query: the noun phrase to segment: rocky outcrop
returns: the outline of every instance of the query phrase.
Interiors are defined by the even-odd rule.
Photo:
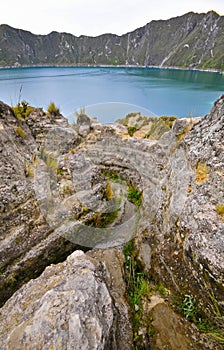
[[[191,12],[182,16],[162,21],[153,21],[138,29],[132,32],[119,36],[111,34],[106,34],[95,37],[91,37],[83,36],[77,37],[67,33],[61,33],[53,32],[48,35],[35,35],[29,32],[19,29],[15,29],[6,25],[0,25],[0,66],[10,65],[14,66],[27,65],[81,65],[85,64],[96,65],[104,64],[111,65],[143,65],[167,67],[173,66],[177,67],[198,68],[208,69],[210,68],[224,70],[222,51],[223,43],[223,37],[224,17],[219,15],[212,10],[206,14],[198,14]]]
[[[119,299],[114,303],[105,281],[105,275],[108,281],[111,277],[105,266],[100,266],[96,259],[86,257],[82,251],[77,251],[71,254],[64,263],[49,266],[39,278],[31,281],[14,294],[1,310],[0,315],[0,346],[2,350],[28,349],[78,349],[82,350],[93,349],[132,349],[131,341],[132,335],[130,329],[126,336],[125,342],[119,335],[120,331],[116,322],[117,306],[122,307],[121,314],[128,310],[127,302],[120,303]],[[128,319],[124,319],[124,327],[127,332]]]
[[[133,335],[127,291],[130,281],[125,277],[128,270],[138,287],[142,275],[147,286],[142,303],[143,307],[138,307],[139,293],[132,308],[138,319],[144,319],[143,325],[137,331],[134,325],[134,338],[144,348],[160,349],[168,343],[173,350],[182,344],[182,349],[222,349],[218,343],[211,343],[200,335],[184,321],[166,305],[179,299],[179,310],[185,297],[191,308],[197,306],[191,321],[196,322],[206,316],[220,331],[222,327],[224,259],[223,255],[224,207],[223,189],[224,173],[223,145],[224,99],[223,95],[206,117],[197,119],[148,118],[137,115],[131,115],[113,126],[102,125],[88,117],[80,117],[76,126],[70,127],[67,122],[60,114],[52,115],[40,109],[23,110],[12,109],[4,104],[0,103],[0,164],[2,177],[0,181],[1,215],[1,276],[0,281],[2,304],[14,293],[1,310],[1,340],[3,349],[25,349],[34,341],[37,349],[87,346],[86,349],[133,349]],[[134,256],[126,255],[126,262],[121,248],[131,240],[133,241]],[[162,300],[152,291],[148,292],[152,285],[162,287],[166,292]],[[60,262],[80,246],[88,253],[75,252],[63,263],[45,268],[53,262]],[[175,328],[176,341],[168,341],[164,329],[169,327],[172,336]],[[187,318],[193,310],[187,309]],[[25,284],[30,278],[39,277]],[[198,343],[194,348],[194,338]],[[170,318],[175,326],[171,327]],[[149,328],[144,322],[151,323]],[[22,288],[15,292],[23,284]]]
[[[147,243],[150,247],[151,262],[142,253],[142,260],[145,266],[151,266],[154,276],[181,293],[192,293],[203,301],[206,311],[218,315],[215,305],[218,300],[220,311],[223,307],[223,272],[224,268],[223,243],[222,239],[224,227],[222,210],[224,201],[223,194],[224,183],[223,172],[224,165],[223,148],[224,101],[222,96],[210,113],[198,123],[194,127],[177,147],[171,157],[164,176],[165,181],[161,181],[162,192],[160,202],[153,222],[146,223],[148,228],[144,236],[139,235],[139,252]],[[174,124],[173,132],[178,128]]]
[[[32,112],[26,120],[17,113],[17,117],[11,108],[0,102],[0,167],[1,171],[0,190],[0,207],[1,213],[0,230],[1,234],[0,249],[0,275],[1,303],[5,301],[19,286],[32,277],[39,275],[48,264],[53,262],[62,260],[75,249],[75,245],[54,233],[52,229],[46,221],[41,212],[35,195],[34,184],[36,157],[37,153],[45,134],[53,127],[59,127],[68,128],[67,120],[61,116],[52,118],[39,109]],[[73,132],[71,141],[71,145],[67,144],[66,147],[70,147],[77,143],[77,137],[75,132],[70,128],[70,133]]]

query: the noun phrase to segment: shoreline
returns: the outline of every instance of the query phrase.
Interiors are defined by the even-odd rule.
[[[135,68],[148,69],[146,68],[153,69],[175,70],[188,71],[195,71],[213,73],[218,73],[224,75],[224,71],[216,69],[212,69],[193,68],[187,67],[183,68],[183,67],[170,66],[170,67],[154,65],[147,66],[143,65],[101,65],[88,64],[66,65],[48,64],[46,65],[41,64],[39,65],[32,65],[8,66],[0,66],[0,70],[6,69],[37,68]]]

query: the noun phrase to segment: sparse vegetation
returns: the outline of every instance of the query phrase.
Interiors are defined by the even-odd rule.
[[[33,178],[34,176],[34,171],[32,166],[30,165],[28,165],[26,169],[26,170],[28,177],[29,177]]]
[[[118,174],[111,171],[103,171],[103,174],[109,179],[113,182],[117,183],[121,183],[122,181],[122,180]]]
[[[163,298],[167,298],[170,294],[170,290],[165,287],[164,285],[160,284],[159,285],[155,285],[153,288],[153,291],[160,294]]]
[[[158,118],[152,118],[152,124],[150,129],[146,136],[146,138],[154,140],[156,140],[160,139],[162,135],[166,132],[170,130],[171,121],[168,119],[167,118],[169,117],[162,117]]]
[[[178,118],[174,116],[161,116],[160,119],[171,129],[175,120]]]
[[[58,162],[53,153],[47,153],[45,149],[41,149],[39,156],[45,163],[48,171],[55,173],[58,173],[56,174],[60,175],[60,170],[57,169],[58,165]]]
[[[192,294],[186,294],[182,296],[177,296],[174,302],[173,306],[176,310],[176,311],[181,313],[189,322],[193,322],[198,328],[201,332],[209,336],[221,344],[224,344],[224,340],[223,323],[224,320],[222,316],[217,302],[214,296],[209,293],[213,308],[213,312],[214,316],[212,317],[207,317],[207,313],[201,300],[197,300]]]
[[[85,107],[81,107],[78,112],[78,110],[74,112],[76,113],[75,114],[77,117],[81,115],[85,115],[86,114],[85,109]]]
[[[224,215],[224,203],[220,203],[216,205],[216,210],[219,215]]]
[[[141,112],[132,112],[128,113],[125,117],[125,119],[127,119],[131,117],[136,117],[137,116],[141,117]]]
[[[128,200],[133,203],[138,207],[140,207],[142,201],[142,197],[140,192],[132,186],[129,186],[128,191]]]
[[[213,295],[210,295],[211,300],[214,307],[214,319],[207,317],[205,308],[202,302],[190,294],[180,295],[175,296],[171,294],[171,291],[161,284],[155,285],[149,282],[149,277],[143,272],[141,267],[138,263],[136,250],[134,245],[134,241],[132,240],[125,245],[123,250],[125,257],[125,278],[129,299],[130,306],[132,311],[132,320],[134,335],[134,341],[135,349],[141,349],[144,338],[144,336],[141,332],[142,328],[146,330],[145,334],[146,334],[150,337],[154,337],[155,331],[152,325],[150,314],[144,308],[145,303],[149,300],[152,294],[159,293],[163,298],[167,300],[174,310],[182,315],[190,322],[194,323],[202,333],[210,337],[221,344],[224,344],[223,319],[217,302]]]
[[[119,209],[117,210],[115,210],[109,213],[98,213],[98,214],[95,221],[96,227],[103,228],[105,228],[114,223],[115,220],[118,216]]]
[[[132,320],[134,335],[134,341],[135,349],[139,349],[141,345],[143,336],[139,332],[140,328],[143,327],[147,329],[147,334],[152,336],[154,334],[154,330],[150,321],[148,315],[145,315],[143,306],[144,300],[148,300],[150,297],[150,286],[147,277],[144,272],[140,271],[136,259],[136,253],[134,248],[134,244],[133,239],[125,245],[123,250],[125,257],[125,277],[129,299],[130,306],[132,311]]]
[[[111,200],[113,197],[113,192],[111,186],[111,182],[109,181],[106,186],[105,193],[105,195],[107,200]]]
[[[199,323],[197,322],[199,321],[201,316],[200,316],[196,302],[196,301],[192,295],[184,295],[183,300],[181,304],[181,309],[183,313],[183,314],[186,318],[188,320],[195,323]]]
[[[63,195],[68,196],[66,195],[70,195],[74,192],[73,191],[72,187],[68,184],[64,185],[62,189],[63,193]]]
[[[54,102],[50,102],[49,106],[48,106],[47,110],[50,115],[55,116],[60,115],[60,111],[59,107],[56,106]]]
[[[200,184],[204,182],[209,178],[209,174],[208,169],[206,164],[202,162],[198,162],[196,166],[196,177],[195,182],[196,184]]]
[[[34,107],[31,107],[27,102],[23,100],[23,101],[18,103],[17,106],[13,107],[12,107],[14,114],[17,118],[18,119],[22,120],[26,120],[29,115],[33,110],[34,112]]]
[[[19,125],[15,130],[15,131],[19,137],[20,136],[22,138],[26,137],[25,136],[25,132]]]
[[[137,127],[133,126],[129,126],[127,127],[128,133],[131,137],[132,137],[137,130]]]

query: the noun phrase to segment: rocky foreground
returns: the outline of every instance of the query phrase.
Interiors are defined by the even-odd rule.
[[[81,113],[76,125],[70,126],[65,118],[57,110],[48,112],[22,104],[13,109],[1,102],[0,107],[0,167],[1,171],[0,188],[0,294],[1,298],[0,321],[0,349],[91,349],[223,349],[224,267],[224,95],[216,102],[209,115],[198,119],[147,118],[134,113],[110,126],[103,125]]]

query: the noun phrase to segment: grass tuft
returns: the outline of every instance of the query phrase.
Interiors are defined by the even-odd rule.
[[[197,184],[201,184],[203,183],[209,178],[209,174],[208,169],[206,164],[201,162],[198,162],[196,168],[196,176],[195,183]]]

